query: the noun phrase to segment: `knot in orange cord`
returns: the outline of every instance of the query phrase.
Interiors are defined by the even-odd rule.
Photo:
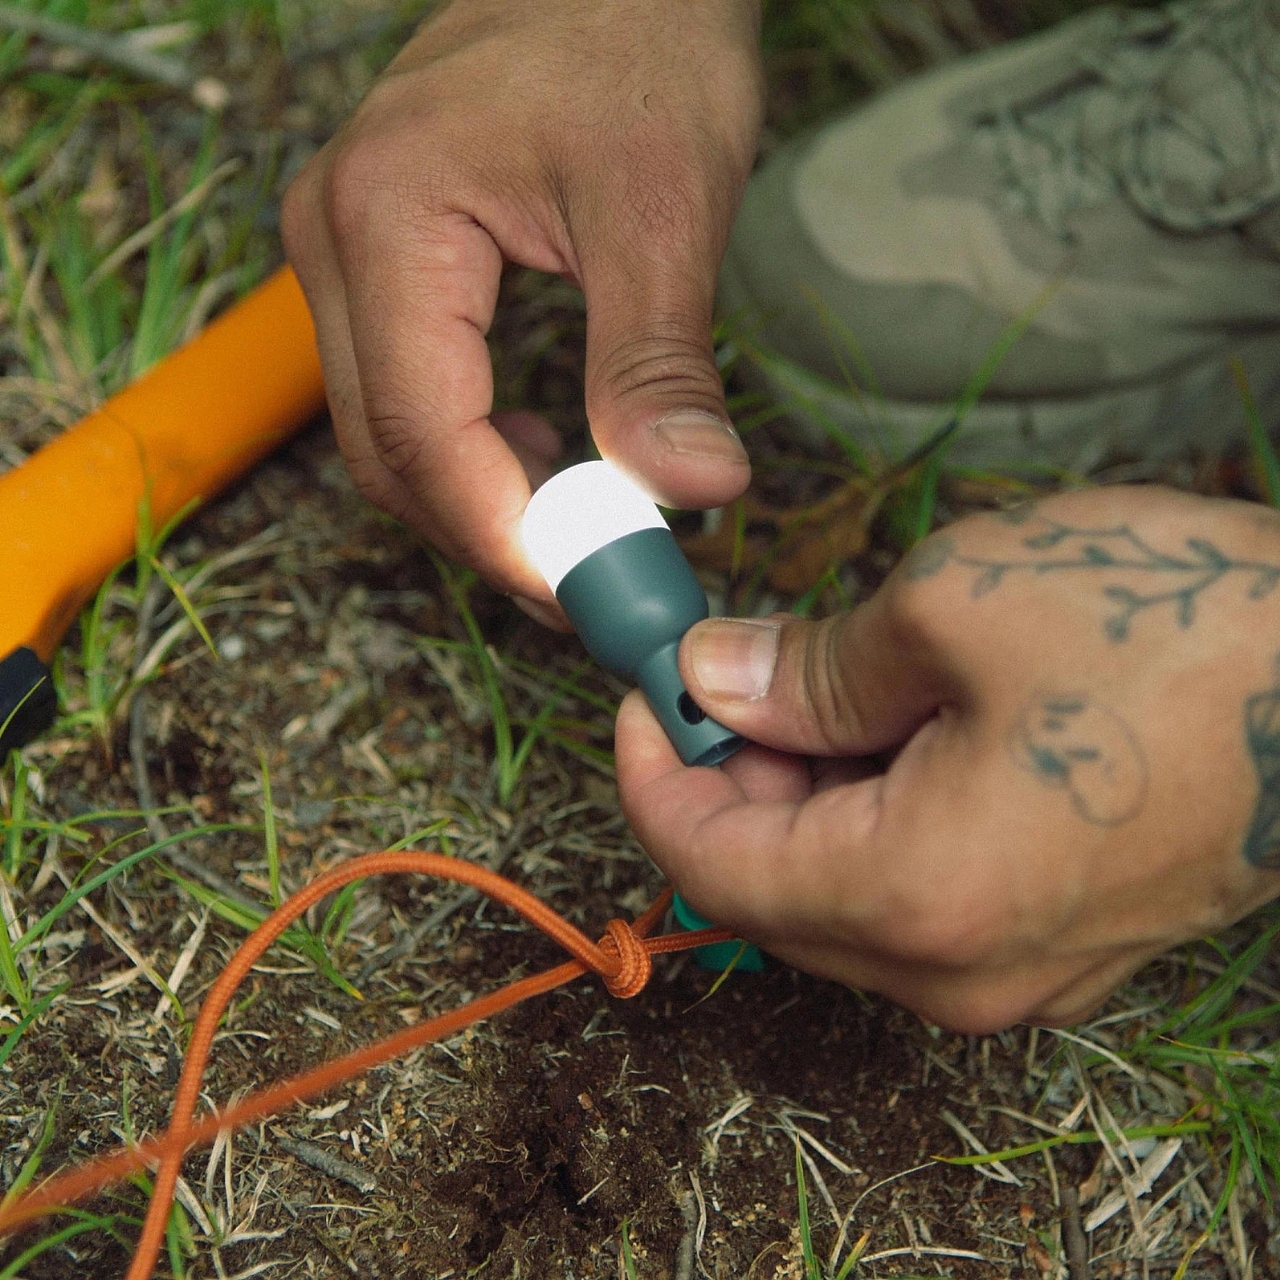
[[[607,957],[617,957],[618,967],[615,974],[601,972],[600,976],[610,994],[621,999],[631,998],[639,994],[647,984],[652,972],[652,962],[650,953],[629,922],[615,917],[606,924],[606,932],[597,945]]]

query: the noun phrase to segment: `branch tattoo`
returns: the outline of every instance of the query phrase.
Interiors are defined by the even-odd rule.
[[[1280,659],[1277,659],[1277,669],[1273,679],[1273,687],[1247,699],[1244,708],[1245,734],[1250,757],[1258,776],[1259,796],[1243,848],[1246,859],[1255,867],[1280,871]]]
[[[1111,611],[1102,624],[1105,635],[1115,645],[1127,641],[1138,618],[1168,608],[1180,629],[1191,627],[1204,594],[1224,581],[1241,581],[1246,600],[1264,600],[1280,585],[1280,564],[1231,557],[1208,539],[1189,537],[1175,550],[1161,550],[1125,524],[1097,527],[1069,525],[1042,514],[1034,503],[998,514],[997,520],[1025,531],[1015,552],[1003,557],[962,555],[954,538],[944,532],[924,541],[908,558],[903,570],[911,581],[931,577],[951,565],[974,571],[971,595],[976,600],[997,590],[1011,576],[1096,575]],[[1048,786],[1066,791],[1077,814],[1096,825],[1116,825],[1132,819],[1142,808],[1148,788],[1147,759],[1133,731],[1116,713],[1079,692],[1037,694],[1020,713],[1008,743],[1013,759]],[[1247,698],[1243,710],[1245,743],[1258,780],[1258,799],[1242,851],[1251,866],[1280,870],[1280,657],[1271,687]]]
[[[1008,524],[1030,529],[1020,542],[1021,552],[1002,558],[961,555],[953,539],[944,533],[923,543],[905,570],[910,578],[929,577],[951,564],[976,571],[971,593],[975,600],[994,591],[1015,574],[1042,576],[1081,573],[1124,578],[1123,582],[1104,582],[1101,592],[1114,608],[1103,629],[1113,644],[1127,640],[1138,615],[1168,605],[1181,629],[1192,626],[1200,598],[1220,581],[1235,577],[1247,582],[1247,599],[1262,600],[1280,586],[1280,564],[1235,559],[1204,538],[1187,538],[1179,551],[1160,551],[1125,524],[1100,527],[1074,526],[1040,515],[1033,505],[1004,511],[997,518]]]

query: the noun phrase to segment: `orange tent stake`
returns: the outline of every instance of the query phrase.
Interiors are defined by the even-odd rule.
[[[0,726],[0,752],[29,740],[49,725],[56,707],[47,665],[67,629],[110,571],[135,551],[140,509],[145,501],[155,530],[190,504],[207,499],[252,467],[318,413],[325,398],[311,319],[297,280],[288,268],[280,270],[191,341],[10,472],[0,476]]]

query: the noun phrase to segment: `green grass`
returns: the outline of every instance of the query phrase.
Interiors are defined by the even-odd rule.
[[[627,1280],[638,1280],[638,1276],[630,1236],[630,1222],[624,1221],[621,1228],[621,1251],[624,1273]]]
[[[148,596],[156,578],[168,589],[191,630],[195,631],[215,660],[218,654],[187,585],[198,579],[204,584],[209,578],[207,562],[180,569],[171,568],[161,557],[166,540],[195,506],[189,503],[156,532],[152,528],[149,499],[145,496],[138,510],[136,557],[113,570],[80,617],[79,697],[70,688],[67,659],[60,653],[53,669],[61,715],[56,731],[74,734],[81,730],[90,730],[109,755],[111,734],[121,709],[139,686],[153,677],[185,633],[181,625],[169,628],[160,642],[147,653],[137,652],[138,623],[152,606]]]
[[[219,203],[217,237],[204,236],[210,201],[240,165],[225,162],[223,130],[216,116],[208,115],[182,187],[173,191],[142,107],[150,89],[98,65],[89,73],[67,74],[25,69],[23,59],[34,37],[13,33],[0,37],[0,87],[30,103],[37,119],[0,165],[0,295],[8,305],[12,342],[31,376],[58,386],[69,398],[87,408],[147,369],[192,332],[216,298],[242,293],[264,274],[271,246],[254,225],[274,186],[277,156],[269,154],[257,173],[241,178],[237,200]],[[141,157],[144,223],[102,244],[101,231],[65,179],[43,191],[30,185],[88,123],[108,133],[130,133]],[[196,34],[233,20],[263,23],[274,6],[242,0],[196,0],[170,5],[165,20],[194,22]],[[32,6],[59,20],[116,30],[144,24],[139,5],[50,2]],[[134,194],[126,180],[118,188],[126,203]]]
[[[824,1266],[815,1247],[809,1211],[807,1183],[805,1177],[800,1138],[796,1137],[794,1141],[794,1164],[797,1194],[798,1227],[804,1270],[804,1280],[847,1280],[865,1251],[869,1237],[869,1233],[858,1240],[841,1262],[838,1257],[832,1257],[829,1266]]]
[[[205,824],[159,840],[151,840],[130,852],[123,851],[149,834],[145,825],[106,842],[98,851],[84,849],[84,861],[63,896],[24,929],[7,911],[0,932],[0,985],[19,1010],[22,1018],[0,1047],[0,1061],[9,1056],[21,1036],[48,1009],[64,987],[51,994],[38,994],[41,977],[41,944],[52,928],[82,900],[181,840],[243,829],[232,824]],[[70,840],[87,844],[87,838],[80,828],[108,817],[126,816],[93,814],[57,824],[40,824],[39,830],[54,831]],[[6,840],[15,828],[23,832],[33,828],[10,806],[2,821]],[[165,987],[165,992],[179,1013],[182,1007]],[[21,886],[16,876],[11,881],[19,891]]]
[[[1211,938],[1205,941],[1224,967],[1193,996],[1149,1023],[1127,1044],[1111,1053],[1122,1062],[1164,1075],[1176,1091],[1185,1089],[1189,1070],[1197,1069],[1212,1083],[1191,1113],[1171,1123],[1129,1125],[1105,1134],[1089,1129],[1059,1134],[980,1155],[938,1158],[957,1166],[983,1165],[1033,1156],[1066,1145],[1098,1146],[1104,1143],[1192,1135],[1214,1153],[1222,1181],[1200,1243],[1204,1243],[1222,1219],[1237,1188],[1242,1170],[1247,1167],[1265,1199],[1272,1203],[1280,1180],[1280,1066],[1276,1030],[1280,1022],[1280,1001],[1269,1001],[1243,1008],[1246,985],[1271,954],[1280,935],[1280,910],[1272,907],[1253,917],[1253,936],[1233,949]],[[1084,1053],[1085,1067],[1112,1070],[1107,1055]],[[1195,950],[1190,948],[1184,963],[1195,974]],[[1194,1118],[1203,1109],[1208,1111],[1208,1118]]]
[[[581,756],[591,752],[590,744],[575,743],[562,730],[580,727],[555,715],[566,698],[585,696],[579,679],[592,665],[590,658],[579,662],[569,677],[560,678],[529,664],[520,665],[542,683],[552,685],[531,720],[517,721],[510,712],[500,670],[504,662],[490,649],[470,603],[470,593],[479,580],[472,571],[459,569],[432,551],[432,560],[467,636],[467,643],[460,647],[471,660],[473,673],[485,697],[494,741],[494,782],[497,799],[505,810],[516,799],[517,787],[534,748],[540,739],[557,743]],[[610,762],[613,757],[610,752],[596,752],[592,763]],[[424,637],[422,644],[448,647],[445,641]],[[518,741],[513,730],[523,727]],[[588,699],[600,707],[599,697]],[[611,713],[615,709],[605,702],[604,707]]]
[[[1216,1088],[1204,1098],[1214,1121],[1214,1135],[1227,1153],[1227,1175],[1211,1219],[1215,1225],[1226,1209],[1242,1166],[1247,1164],[1269,1201],[1280,1183],[1280,1040],[1274,1032],[1280,1021],[1280,1000],[1245,1010],[1240,1007],[1246,984],[1273,951],[1280,932],[1280,913],[1271,907],[1254,918],[1259,927],[1255,938],[1234,951],[1213,939],[1207,940],[1225,968],[1184,1005],[1169,1012],[1129,1047],[1129,1059],[1170,1075],[1184,1075],[1188,1067],[1199,1067],[1208,1072]],[[1270,1032],[1268,1045],[1258,1046],[1259,1036]]]

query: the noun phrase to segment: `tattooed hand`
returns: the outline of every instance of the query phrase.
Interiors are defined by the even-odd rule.
[[[1062,1025],[1082,1018],[1143,963],[1175,944],[1224,926],[1280,892],[1280,539],[1280,518],[1262,508],[1152,489],[1114,488],[1064,495],[1004,515],[968,517],[922,543],[873,598],[852,612],[816,624],[789,618],[703,622],[684,639],[680,664],[691,693],[708,712],[755,742],[718,770],[683,768],[639,694],[624,702],[617,729],[618,780],[624,809],[645,847],[696,909],[799,967],[890,996],[944,1026],[979,1033],[1022,1020]]]

